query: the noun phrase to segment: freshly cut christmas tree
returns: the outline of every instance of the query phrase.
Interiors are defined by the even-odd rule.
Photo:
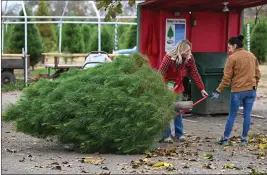
[[[145,57],[136,53],[129,56],[117,56],[113,62],[104,64],[96,67],[85,70],[71,70],[63,74],[60,78],[53,81],[42,79],[35,84],[28,87],[23,90],[23,94],[18,102],[8,108],[6,121],[16,120],[17,130],[38,137],[57,136],[58,140],[63,143],[70,143],[74,144],[76,148],[83,152],[118,153],[126,154],[131,153],[140,153],[155,148],[155,140],[160,139],[163,134],[167,129],[169,122],[173,117],[173,104],[175,100],[175,95],[169,90],[165,84],[161,74],[151,68]]]

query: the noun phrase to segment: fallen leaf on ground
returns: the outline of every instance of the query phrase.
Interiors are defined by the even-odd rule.
[[[152,161],[151,160],[151,159],[146,158],[143,160],[144,164],[145,164],[149,166],[151,166],[155,163]]]
[[[231,152],[231,157],[232,157],[237,154],[235,152]]]
[[[92,157],[84,157],[86,158],[82,158],[81,163],[88,163],[92,164],[97,165],[103,164],[104,160],[102,157],[98,157],[97,159],[93,159]]]
[[[147,158],[145,158],[144,160],[143,158],[143,162],[149,162],[151,160]]]
[[[225,146],[223,150],[226,151],[231,151],[231,147],[229,146]]]
[[[69,164],[66,166],[71,168],[72,166],[72,164]]]
[[[168,171],[172,171],[177,170],[173,167],[166,167],[167,172]]]
[[[168,157],[169,160],[172,160],[170,159],[175,160],[179,160],[179,158],[177,157]]]
[[[249,174],[253,174],[262,175],[266,174],[266,173],[255,170],[257,169],[252,169],[249,173]]]
[[[106,170],[110,170],[106,167],[101,167],[101,169]]]
[[[52,167],[52,170],[62,170],[61,166],[59,165],[55,165],[57,166]]]
[[[49,159],[45,159],[48,160],[56,160],[53,158],[47,158]]]
[[[11,149],[7,148],[6,151],[12,153],[16,153],[18,151],[15,149]]]
[[[20,162],[24,162],[25,160],[24,156],[23,158],[18,161]]]
[[[169,163],[163,162],[160,162],[153,164],[152,167],[163,167],[161,166],[168,167],[173,167],[173,165]]]
[[[241,138],[242,140],[241,136],[232,136],[234,137],[230,138],[230,141],[239,142],[241,142]]]
[[[50,166],[45,166],[39,165],[41,166],[35,165],[35,167],[42,168],[48,168]]]
[[[176,148],[171,147],[169,148],[157,148],[157,150],[155,150],[155,152],[150,156],[153,157],[154,157],[155,153],[157,156],[163,156],[170,155],[170,153],[172,153],[176,151]]]
[[[203,155],[203,159],[209,159],[209,160],[213,159],[213,155],[208,153],[204,153]]]
[[[140,161],[131,161],[132,168],[135,169],[139,168],[142,164]]]
[[[210,163],[206,164],[202,164],[201,166],[202,168],[211,169],[215,169],[215,166]]]
[[[166,149],[166,153],[168,154],[176,152],[176,149],[178,148],[174,147],[170,147]]]
[[[58,162],[55,162],[51,163],[51,165],[59,165],[59,163]]]
[[[264,150],[262,149],[267,149],[267,144],[265,144],[261,143],[260,145],[259,143],[259,149]]]
[[[256,159],[259,159],[264,160],[265,158],[265,157],[260,155],[256,157],[258,158]]]
[[[184,167],[182,168],[186,169],[190,167],[188,166],[190,165],[186,164],[182,166]]]
[[[90,173],[88,171],[82,170],[80,171],[83,173]]]
[[[240,169],[236,167],[235,164],[225,164],[224,166],[223,164],[223,169]]]

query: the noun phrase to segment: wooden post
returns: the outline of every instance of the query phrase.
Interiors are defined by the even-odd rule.
[[[54,62],[55,68],[58,68],[58,56],[55,56],[54,58]]]
[[[45,55],[43,53],[41,57],[42,60],[41,61],[43,65],[45,62]]]

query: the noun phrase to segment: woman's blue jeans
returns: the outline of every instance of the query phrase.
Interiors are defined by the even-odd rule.
[[[178,137],[183,136],[184,135],[184,131],[182,119],[182,115],[177,116],[174,120],[174,122],[175,136]],[[171,137],[171,128],[169,125],[167,132],[164,134],[163,139],[170,137]],[[179,95],[177,98],[178,101],[181,101],[182,99],[182,95]],[[178,112],[180,111],[175,111]]]
[[[227,122],[226,123],[224,134],[224,138],[227,139],[229,138],[234,124],[236,115],[237,115],[240,104],[243,103],[243,109],[244,117],[243,126],[242,139],[246,140],[245,139],[247,138],[250,127],[251,121],[251,113],[254,102],[256,98],[256,90],[252,90],[248,91],[245,91],[241,92],[231,93],[230,108],[230,109]]]

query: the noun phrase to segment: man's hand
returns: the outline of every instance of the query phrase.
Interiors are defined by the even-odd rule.
[[[203,97],[208,96],[208,93],[204,90],[202,90],[201,93]]]
[[[219,92],[215,90],[215,92],[214,90],[211,96],[212,99],[214,100],[218,98],[219,96]]]

